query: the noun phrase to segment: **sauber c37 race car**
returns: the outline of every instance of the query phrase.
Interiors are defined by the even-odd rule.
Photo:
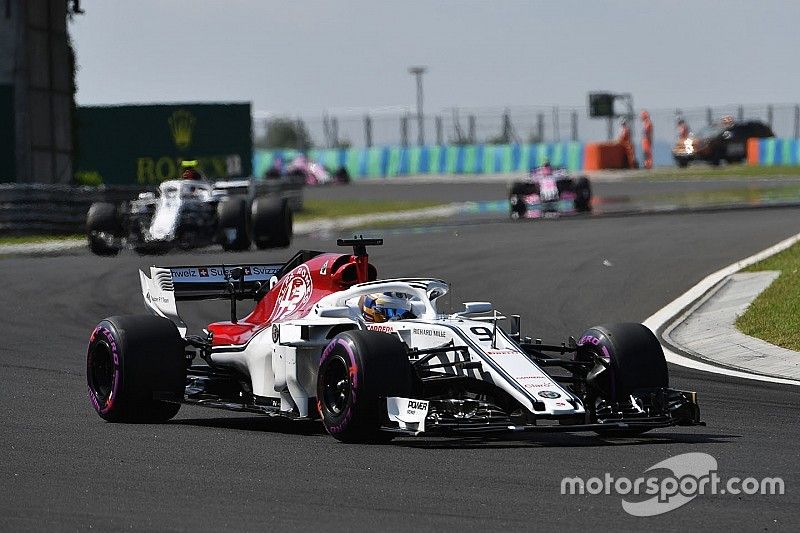
[[[262,196],[256,197],[251,180],[223,181],[213,183],[203,180],[171,180],[160,183],[157,192],[141,192],[137,199],[117,205],[105,202],[91,204],[86,221],[87,237],[90,249],[98,255],[116,255],[122,247],[131,246],[139,253],[160,253],[173,248],[188,249],[219,243],[226,250],[236,251],[249,249],[252,241],[259,248],[285,247],[289,245],[292,235],[292,213],[287,201],[278,197]]]
[[[527,179],[512,183],[509,192],[510,215],[512,219],[553,217],[563,215],[568,215],[591,211],[591,188],[588,178],[582,176],[577,178],[570,176],[566,170],[545,165],[531,170]]]
[[[305,420],[320,420],[331,435],[344,442],[381,442],[398,435],[485,434],[519,431],[584,431],[633,436],[658,427],[700,424],[696,393],[669,388],[667,367],[661,347],[654,335],[640,323],[593,327],[562,345],[547,345],[519,334],[519,317],[500,317],[487,302],[471,302],[460,312],[444,315],[436,304],[448,291],[448,284],[441,280],[416,278],[378,280],[376,268],[369,262],[365,246],[382,244],[382,239],[339,240],[340,245],[353,246],[353,254],[301,251],[286,263],[232,266],[153,267],[139,275],[148,315],[112,316],[101,321],[91,334],[87,356],[88,393],[94,409],[104,420],[158,422],[174,417],[182,403]],[[177,309],[177,301],[230,299],[230,320],[209,324],[202,334],[190,334]],[[255,309],[242,319],[237,316],[237,301],[256,300]],[[510,319],[508,331],[500,325]]]

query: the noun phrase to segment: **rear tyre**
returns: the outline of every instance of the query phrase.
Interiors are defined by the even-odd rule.
[[[253,202],[251,214],[253,240],[258,249],[287,247],[290,245],[293,231],[293,215],[286,199],[262,197],[257,199]]]
[[[342,184],[348,184],[352,181],[349,173],[346,167],[342,166],[335,172],[334,177],[336,182]]]
[[[87,214],[86,225],[88,244],[91,251],[97,255],[106,256],[118,255],[119,247],[115,245],[114,239],[121,234],[122,228],[118,217],[117,208],[114,204],[105,202],[96,202],[91,205]]]
[[[584,332],[579,343],[579,352],[589,350],[607,362],[609,369],[598,363],[589,373],[587,380],[589,398],[598,398],[612,403],[627,402],[631,394],[639,390],[665,388],[669,386],[668,370],[662,347],[653,333],[641,323],[623,323],[606,326],[596,326]],[[628,436],[644,433],[646,429],[596,431],[601,434]]]
[[[335,439],[346,442],[381,443],[392,439],[394,434],[381,431],[381,426],[386,416],[385,398],[390,396],[413,397],[414,389],[413,370],[409,361],[405,345],[396,337],[389,334],[371,331],[347,331],[337,335],[326,347],[321,357],[317,381],[317,399],[318,409],[326,429]]]
[[[168,319],[150,315],[133,315],[107,318],[100,322],[91,334],[87,355],[87,383],[90,402],[100,417],[111,422],[164,422],[175,416],[180,408],[180,404],[154,399],[154,395],[178,399],[183,397],[186,378],[186,368],[183,342],[175,325]]]
[[[220,202],[217,207],[218,229],[219,240],[222,246],[225,251],[244,251],[249,249],[251,243],[248,228],[248,218],[247,203],[246,199],[239,197],[231,197]]]

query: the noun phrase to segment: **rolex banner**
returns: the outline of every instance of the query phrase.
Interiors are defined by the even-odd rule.
[[[205,175],[210,178],[249,176],[252,171],[251,107],[249,103],[227,104],[186,104],[79,107],[77,111],[76,182],[88,184],[134,184],[149,185],[180,177],[182,161],[195,160]]]

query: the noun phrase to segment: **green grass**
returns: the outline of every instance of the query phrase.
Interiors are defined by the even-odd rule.
[[[762,293],[755,299],[745,313],[737,319],[736,325],[743,333],[792,350],[800,351],[800,242],[782,252],[743,270],[749,272],[776,270],[781,272],[780,276]]]
[[[304,200],[304,210],[295,214],[295,222],[306,222],[311,220],[340,218],[350,216],[406,211],[421,209],[444,205],[440,202],[412,200],[408,201],[404,200]]]
[[[683,169],[676,167],[657,167],[651,170],[626,171],[630,179],[669,179],[704,180],[709,178],[720,179],[739,179],[747,177],[764,178],[800,178],[800,166],[752,166],[745,164],[722,165],[717,167],[695,164]]]
[[[0,245],[29,244],[67,240],[83,239],[87,238],[83,235],[71,234],[73,235],[35,235],[13,236],[0,236]]]

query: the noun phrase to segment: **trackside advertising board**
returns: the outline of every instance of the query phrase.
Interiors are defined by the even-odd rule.
[[[79,107],[77,111],[76,178],[88,183],[152,185],[165,180],[179,178],[181,171],[181,161],[196,160],[204,173],[210,178],[249,176],[252,170],[251,103],[205,104],[133,105]]]

